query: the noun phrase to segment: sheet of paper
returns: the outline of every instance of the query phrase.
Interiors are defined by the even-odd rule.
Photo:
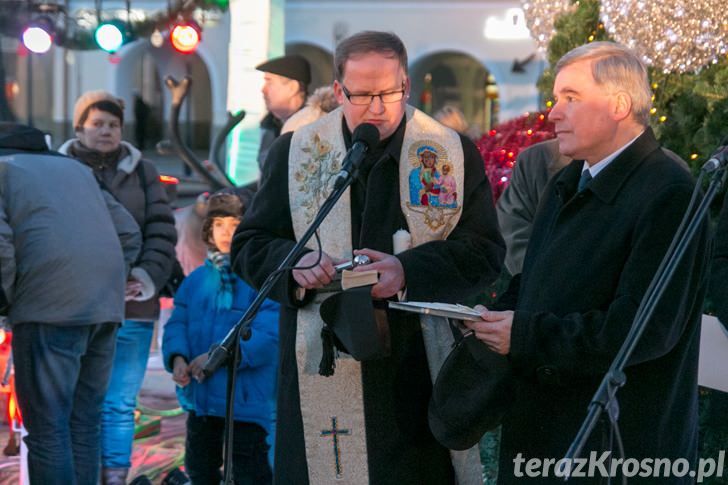
[[[389,307],[395,309],[444,317],[465,320],[480,320],[479,312],[467,306],[458,304],[452,304],[432,302],[421,302],[409,301],[407,302],[390,302]]]
[[[698,379],[699,385],[710,388],[719,390],[724,392],[728,392],[728,334],[725,328],[715,316],[703,315],[700,342],[699,371]]]

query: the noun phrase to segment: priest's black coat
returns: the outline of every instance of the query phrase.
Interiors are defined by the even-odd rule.
[[[522,462],[519,477],[513,461],[520,452],[522,458],[562,459],[586,415],[589,402],[627,334],[641,300],[668,247],[688,205],[694,183],[688,172],[661,151],[652,131],[648,129],[597,176],[583,193],[575,192],[584,161],[574,161],[550,181],[539,206],[520,281],[512,329],[510,358],[516,373],[517,393],[516,404],[506,418],[502,430],[499,484],[531,483]],[[626,369],[627,384],[618,394],[620,409],[619,421],[626,458],[686,458],[694,468],[697,455],[697,373],[701,311],[707,275],[705,270],[709,249],[707,224],[703,225],[678,267]],[[690,476],[649,478],[637,475],[629,483],[692,483]],[[582,456],[603,450],[602,429],[598,424]],[[564,483],[554,476],[552,465],[549,479],[532,480],[542,483]],[[600,483],[598,477],[584,480],[588,483]]]
[[[389,315],[392,346],[391,357],[362,363],[362,373],[370,484],[440,484],[455,483],[448,451],[435,441],[427,426],[427,409],[431,385],[418,318],[391,311]],[[465,158],[464,209],[458,224],[446,241],[431,242],[400,254],[410,300],[457,302],[482,290],[499,275],[504,254],[504,244],[499,233],[490,187],[485,177],[482,159],[471,141],[461,138]],[[281,136],[273,146],[264,170],[261,187],[234,238],[232,252],[234,270],[257,288],[279,264],[294,244],[288,194],[288,155],[291,138],[289,134]],[[404,134],[404,119],[397,132],[375,149],[365,161],[360,176],[351,191],[352,225],[352,244],[354,248],[368,248],[393,254],[392,235],[399,229],[408,227],[400,206],[398,161]],[[282,485],[308,484],[295,357],[296,307],[292,275],[286,272],[271,296],[282,304],[280,327],[280,357],[275,464],[275,481]],[[346,146],[350,147],[350,134],[344,125]]]

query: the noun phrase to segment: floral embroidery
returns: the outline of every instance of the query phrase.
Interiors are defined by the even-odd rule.
[[[304,193],[299,205],[304,208],[307,224],[313,221],[321,205],[332,191],[334,179],[341,167],[341,153],[332,149],[332,145],[315,134],[310,144],[304,143],[301,149],[307,156],[307,161],[303,162],[293,174],[294,179],[298,184],[298,192]]]

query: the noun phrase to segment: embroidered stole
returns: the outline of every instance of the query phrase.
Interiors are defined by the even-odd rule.
[[[296,348],[301,410],[310,484],[322,485],[338,483],[369,484],[361,364],[347,354],[340,352],[336,361],[335,374],[329,377],[319,376],[318,369],[322,354],[320,304],[328,295],[317,295],[312,303],[298,310]],[[409,105],[406,110],[406,129],[399,162],[401,207],[407,221],[414,246],[430,241],[445,239],[456,225],[461,214],[463,200],[464,166],[462,147],[458,135]],[[294,230],[297,240],[303,235],[329,194],[346,152],[342,130],[342,110],[338,109],[328,115],[294,132],[289,153],[289,200]],[[323,251],[335,258],[352,259],[350,193],[347,189],[319,229]],[[423,323],[423,332],[430,370],[434,379],[454,340],[445,321]],[[477,446],[467,452],[451,452],[459,484],[478,483],[482,477]],[[316,250],[316,240],[308,242],[308,248]]]

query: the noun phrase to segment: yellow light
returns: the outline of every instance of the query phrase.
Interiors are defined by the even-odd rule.
[[[653,107],[653,108],[650,109],[650,113],[651,115],[655,115],[657,111],[657,109]]]
[[[15,421],[18,425],[22,424],[22,416],[21,411],[17,404],[17,400],[15,394],[16,393],[11,393],[9,397],[8,404],[8,414],[11,420],[11,421]]]
[[[698,158],[698,154],[696,153],[694,153],[690,155],[690,159],[692,160],[696,160]]]
[[[659,119],[660,123],[664,123],[667,119],[667,117],[663,115],[662,117],[661,115]]]
[[[590,35],[588,38],[588,41],[591,42],[594,40],[594,35]]]
[[[656,89],[658,88],[658,84],[657,83],[653,83],[652,85],[652,89]]]
[[[553,106],[553,102],[551,101],[547,101],[546,104],[547,107],[550,108]]]
[[[169,185],[175,185],[179,184],[179,179],[173,176],[165,175],[160,174],[159,178],[161,183]]]

